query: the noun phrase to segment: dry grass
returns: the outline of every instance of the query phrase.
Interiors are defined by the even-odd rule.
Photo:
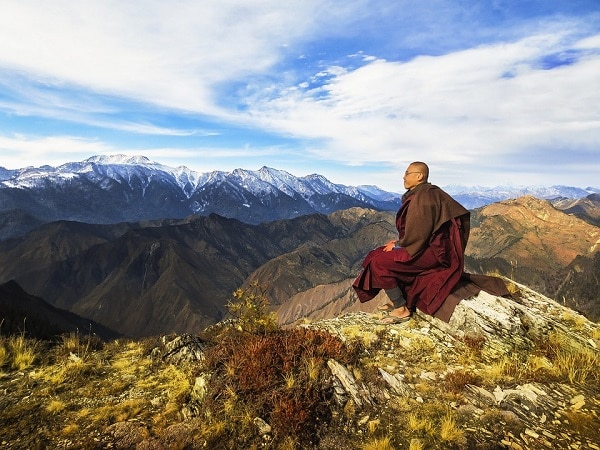
[[[457,425],[454,412],[452,411],[448,411],[441,421],[440,428],[440,436],[442,441],[457,442],[461,441],[464,437],[464,433]]]
[[[10,356],[6,343],[6,339],[4,337],[0,337],[0,370],[8,363]]]
[[[66,407],[66,405],[63,401],[59,400],[51,400],[46,407],[47,412],[56,414],[62,412]]]
[[[567,310],[563,311],[561,319],[569,324],[577,330],[583,330],[588,321],[585,317],[573,311]]]
[[[410,450],[425,450],[425,447],[422,441],[419,439],[418,439],[415,438],[410,440],[409,449]]]
[[[377,332],[378,331],[368,330],[361,326],[357,325],[349,325],[341,329],[341,334],[350,340],[357,340],[361,341],[364,345],[368,347],[378,342],[380,338]]]
[[[39,346],[40,345],[38,341],[34,339],[27,339],[24,334],[10,336],[7,340],[7,346],[11,368],[18,370],[22,370],[31,366],[36,358],[36,353]]]
[[[486,386],[493,387],[499,384],[511,383],[515,380],[544,382],[555,381],[574,383],[586,383],[600,381],[600,375],[597,368],[600,363],[599,353],[595,350],[571,339],[566,335],[556,332],[551,332],[542,339],[538,340],[534,348],[528,351],[513,352],[509,355],[504,355],[493,362],[479,372],[482,378],[481,383]]]
[[[395,448],[391,443],[391,439],[388,437],[381,438],[374,438],[369,441],[362,446],[362,450],[394,450]]]

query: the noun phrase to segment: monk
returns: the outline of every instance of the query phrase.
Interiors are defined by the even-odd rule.
[[[429,169],[424,162],[413,162],[407,168],[403,178],[406,191],[402,199],[402,204],[396,215],[397,240],[392,240],[368,253],[362,265],[363,270],[352,284],[361,302],[369,301],[383,289],[389,298],[389,302],[379,306],[379,310],[389,313],[380,323],[391,324],[409,320],[415,308],[434,316],[463,275],[465,250],[470,231],[470,212],[439,187],[428,183]]]

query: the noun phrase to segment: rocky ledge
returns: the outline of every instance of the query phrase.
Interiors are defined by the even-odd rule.
[[[600,327],[572,310],[519,284],[511,283],[516,292],[509,298],[497,297],[483,292],[458,304],[449,324],[417,311],[410,323],[382,327],[370,313],[356,313],[304,326],[326,330],[346,339],[354,338],[356,333],[367,339],[366,333],[372,333],[371,340],[378,342],[369,347],[371,363],[375,363],[385,385],[377,387],[356,379],[350,370],[333,361],[328,364],[336,384],[336,399],[341,405],[350,398],[370,416],[394,397],[402,397],[419,405],[439,401],[439,392],[433,385],[461,387],[461,378],[464,384],[453,401],[448,402],[463,425],[464,437],[456,443],[457,448],[564,449],[600,449],[600,379],[598,374]]]

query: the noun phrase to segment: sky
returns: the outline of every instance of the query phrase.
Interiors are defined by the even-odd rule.
[[[371,185],[402,193],[402,175],[410,161],[425,161],[430,167],[430,181],[441,186],[553,186],[600,187],[600,0],[142,0],[0,0],[0,166],[10,169],[81,161],[95,155],[142,155],[169,167],[186,166],[194,171],[276,168],[300,177],[318,172],[333,182],[352,186]]]

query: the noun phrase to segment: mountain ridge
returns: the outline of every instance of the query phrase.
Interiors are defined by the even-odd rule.
[[[296,217],[317,212],[325,214],[353,207],[371,208],[381,211],[396,211],[400,204],[402,194],[386,191],[374,185],[348,186],[337,184],[318,174],[297,177],[285,171],[263,166],[258,170],[236,169],[230,172],[218,171],[200,173],[183,166],[173,168],[153,161],[144,156],[109,155],[105,156],[93,156],[81,162],[70,162],[54,167],[48,165],[10,170],[0,167],[0,240],[22,235],[43,223],[59,220],[68,220],[102,224],[164,219],[181,219],[193,215],[207,215],[214,213],[252,224]],[[496,188],[449,186],[444,188],[468,209],[527,194],[549,199],[580,198],[600,192],[597,188],[579,188],[560,186],[545,188],[500,186]]]

